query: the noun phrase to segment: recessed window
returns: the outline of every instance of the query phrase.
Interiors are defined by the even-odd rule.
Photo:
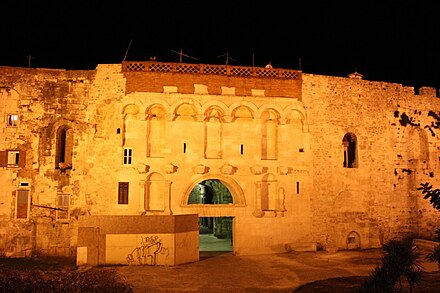
[[[26,219],[28,218],[29,206],[29,190],[17,190],[16,203],[16,218],[19,219]]]
[[[7,165],[10,166],[18,166],[19,162],[19,151],[8,151]]]
[[[300,192],[300,183],[298,182],[296,182],[296,193],[299,194]]]
[[[19,118],[18,114],[9,114],[7,117],[7,126],[17,126],[18,124],[18,118]]]
[[[123,153],[123,164],[126,165],[130,165],[132,164],[133,154],[133,149],[131,148],[124,148]]]
[[[73,129],[65,125],[60,127],[57,131],[57,143],[56,147],[55,168],[58,169],[64,170],[68,169],[72,169],[73,141],[74,143],[73,136]]]
[[[240,154],[243,155],[244,151],[244,147],[242,143],[240,146]]]
[[[67,194],[58,194],[57,204],[57,208],[56,217],[58,220],[67,220],[69,216],[69,210],[70,196]]]
[[[343,144],[344,153],[343,154],[344,158],[343,163],[343,167],[348,168],[357,168],[358,166],[357,153],[357,139],[354,133],[347,133],[344,137],[342,142]]]
[[[0,151],[0,167],[20,167],[24,168],[25,167],[26,159],[26,153],[25,151],[11,150],[7,150],[3,151]]]
[[[128,200],[129,184],[128,182],[119,182],[118,191],[118,204],[128,204]]]
[[[184,143],[183,146],[183,153],[186,153],[187,147],[186,143]]]

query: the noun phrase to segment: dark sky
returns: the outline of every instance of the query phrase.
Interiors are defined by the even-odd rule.
[[[410,86],[429,86],[438,87],[440,78],[440,10],[434,8],[435,1],[426,2],[420,1],[324,1],[305,0],[301,1],[194,1],[142,0],[135,1],[59,0],[55,1],[33,0],[4,0],[0,6],[0,66],[28,66],[28,55],[32,56],[31,67],[75,69],[94,69],[99,63],[121,63],[128,49],[127,61],[144,61],[155,55],[158,61],[179,62],[179,56],[171,51],[180,51],[198,60],[183,57],[183,62],[194,63],[225,64],[227,52],[230,65],[263,66],[270,61],[276,67],[299,69],[299,65],[305,73],[344,76],[356,70],[361,73],[369,80],[395,82]]]

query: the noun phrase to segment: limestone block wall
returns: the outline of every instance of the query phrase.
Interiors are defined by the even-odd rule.
[[[110,264],[135,265],[177,265],[185,263],[198,261],[199,257],[198,215],[193,215],[161,216],[80,216],[79,221],[78,234],[77,265],[106,265]]]
[[[91,87],[91,83],[98,84],[103,80],[102,88],[113,93],[108,96],[114,99],[118,97],[118,83],[110,81],[113,66],[102,66],[106,76],[99,76],[94,83],[95,71],[75,71],[2,67],[0,82],[1,103],[0,134],[0,192],[5,205],[1,211],[0,238],[2,253],[9,256],[27,256],[33,253],[70,256],[76,254],[76,220],[78,215],[87,213],[87,206],[90,202],[87,197],[87,172],[90,167],[89,154],[93,136],[96,132],[97,108],[109,102],[101,100],[103,96],[95,97],[106,90],[93,90],[102,86]],[[9,164],[8,152],[19,151],[19,164]],[[16,125],[10,125],[8,118],[12,114],[17,116]],[[60,140],[65,140],[61,147]],[[120,73],[120,65],[116,71]],[[99,101],[97,106],[94,101]]]
[[[104,214],[108,213],[124,215],[135,214],[155,215],[160,214],[197,214],[202,217],[234,217],[234,250],[235,254],[264,253],[284,250],[284,243],[310,241],[309,182],[309,163],[311,159],[307,123],[304,118],[304,110],[301,102],[294,98],[266,97],[259,95],[238,97],[232,94],[214,95],[207,92],[188,94],[180,94],[178,86],[168,93],[171,84],[160,93],[152,92],[137,92],[126,95],[121,105],[113,104],[106,116],[112,119],[119,114],[119,126],[107,127],[113,123],[104,119],[102,126],[119,141],[95,141],[95,148],[103,149],[96,160],[102,163],[89,171],[96,178],[100,178],[100,190],[96,190],[100,202],[89,211],[93,214]],[[233,195],[233,205],[188,205],[188,198],[192,189],[200,182],[208,179],[217,179],[226,185]],[[127,182],[129,187],[128,204],[118,204],[118,182]],[[268,180],[274,183],[270,192],[272,208],[263,208],[261,201],[262,194],[267,197],[268,190],[264,190]],[[124,149],[132,149],[132,162],[124,165],[123,158]],[[268,115],[272,115],[275,130],[265,129]],[[294,228],[294,233],[283,233],[284,223],[275,228],[281,221]],[[277,144],[267,145],[267,133],[272,136]],[[217,132],[215,136],[210,135],[211,128]],[[204,85],[193,85],[194,91]],[[254,231],[257,236],[252,236],[248,231]],[[254,238],[253,242],[248,241],[249,237]],[[104,176],[100,171],[108,171]]]
[[[242,76],[228,76],[182,72],[126,72],[123,64],[102,64],[95,70],[85,71],[0,67],[0,253],[9,256],[28,256],[32,253],[73,256],[78,253],[78,218],[82,216],[146,216],[196,214],[202,217],[232,217],[233,247],[235,254],[258,254],[284,251],[286,245],[316,242],[322,248],[337,249],[378,247],[388,239],[412,233],[431,238],[440,216],[421,195],[417,189],[422,182],[431,182],[436,189],[440,187],[437,174],[440,168],[438,132],[440,118],[440,106],[435,89],[422,88],[416,94],[413,88],[391,83],[287,72],[293,76],[284,80],[264,72],[265,76],[244,76],[253,72],[250,68],[235,68]],[[232,204],[188,204],[190,193],[201,181],[213,179],[222,182],[232,194]],[[109,236],[109,244],[118,242],[118,236]],[[94,229],[83,232],[95,238]]]
[[[354,240],[359,247],[376,247],[391,238],[416,232],[426,236],[433,227],[432,223],[438,221],[438,215],[415,189],[420,183],[427,179],[432,182],[436,181],[433,176],[426,178],[432,169],[425,166],[414,167],[412,175],[407,172],[411,159],[407,155],[414,138],[409,139],[407,133],[417,133],[412,136],[417,138],[417,158],[419,165],[426,158],[419,152],[431,152],[426,157],[437,157],[437,135],[427,138],[425,126],[409,125],[404,126],[399,122],[402,110],[416,112],[417,117],[423,116],[424,124],[429,124],[428,108],[438,112],[439,106],[438,98],[414,95],[414,89],[395,84],[346,78],[310,75],[303,74],[303,100],[306,107],[311,139],[311,149],[313,153],[313,188],[311,200],[311,206],[313,222],[313,233],[316,241],[325,247],[348,248]],[[356,136],[356,168],[344,168],[344,151],[343,138],[348,132]],[[415,173],[421,176],[415,178]]]

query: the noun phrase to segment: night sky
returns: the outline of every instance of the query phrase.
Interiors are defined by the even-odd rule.
[[[264,1],[260,4],[256,1],[151,1],[147,0],[135,1],[82,1],[6,0],[1,2],[0,33],[0,66],[28,67],[31,55],[31,67],[71,69],[94,69],[100,63],[120,63],[125,57],[127,61],[145,61],[154,56],[161,62],[179,62],[179,55],[172,51],[181,51],[192,58],[183,57],[183,62],[192,63],[225,64],[227,55],[229,65],[252,66],[264,66],[270,61],[275,68],[300,69],[305,73],[344,76],[356,70],[368,80],[394,82],[409,86],[429,86],[438,87],[440,79],[440,10],[433,9],[435,2],[411,1]]]

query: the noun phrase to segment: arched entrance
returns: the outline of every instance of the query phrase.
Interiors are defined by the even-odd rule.
[[[203,215],[199,217],[199,252],[231,252],[233,249],[233,216],[207,216]],[[197,205],[209,214],[210,207],[220,208],[224,205],[229,206],[234,203],[234,198],[228,187],[219,179],[205,179],[198,182],[192,189],[190,193],[186,204],[189,206]]]

